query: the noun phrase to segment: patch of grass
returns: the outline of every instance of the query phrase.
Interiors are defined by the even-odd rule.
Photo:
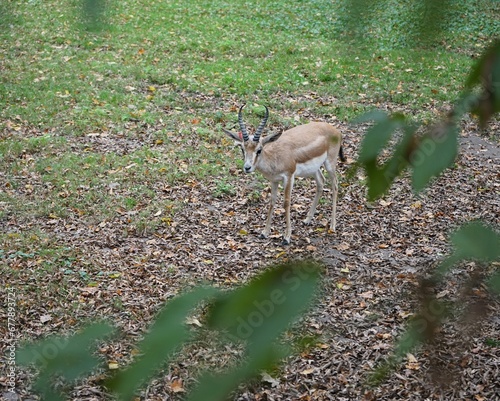
[[[490,338],[485,340],[485,344],[490,347],[495,348],[500,347],[500,340],[492,338]]]
[[[69,134],[107,130],[111,126],[122,127],[124,122],[137,120],[153,123],[164,117],[164,107],[179,108],[189,113],[176,93],[186,91],[210,94],[224,98],[228,95],[274,97],[278,93],[317,93],[335,95],[340,101],[334,108],[343,120],[360,111],[353,103],[362,104],[373,101],[392,101],[409,105],[416,110],[431,99],[438,101],[454,99],[470,64],[468,56],[449,51],[446,47],[429,51],[414,51],[403,48],[379,47],[377,51],[355,50],[336,39],[339,11],[330,1],[319,0],[291,5],[286,2],[256,2],[249,7],[242,2],[200,1],[188,5],[181,2],[145,2],[137,0],[125,3],[114,1],[108,2],[108,29],[97,33],[81,29],[75,1],[30,2],[11,5],[11,13],[15,15],[10,28],[1,35],[5,57],[0,63],[3,71],[0,89],[3,101],[0,116],[3,123],[17,115],[24,121],[43,127],[52,127]],[[461,27],[468,37],[495,30],[495,23],[489,19],[478,22],[487,6],[474,8],[467,2],[468,22]],[[388,29],[371,36],[381,40],[401,36]],[[403,16],[394,16],[392,24],[397,27]]]
[[[29,148],[31,143],[40,142],[36,137],[17,142],[10,139],[3,142],[3,158],[6,163],[6,190],[0,194],[0,201],[4,206],[0,215],[2,218],[27,216],[48,219],[86,218],[92,225],[128,212],[130,225],[142,232],[149,226],[157,226],[157,221],[151,217],[159,211],[163,210],[165,201],[157,198],[153,187],[156,182],[173,183],[189,174],[188,170],[183,176],[172,170],[168,155],[148,147],[140,148],[126,155],[119,155],[115,153],[74,152],[65,147],[66,141],[60,141],[65,146],[56,146],[57,140],[49,146],[42,147],[46,153],[37,154],[39,147]],[[183,155],[178,155],[178,159],[182,160]]]
[[[226,179],[221,179],[216,183],[216,187],[214,190],[212,195],[216,198],[222,198],[226,196],[233,196],[235,195],[237,190],[233,183],[230,180]]]
[[[0,244],[2,244],[2,248],[0,248],[0,259],[12,267],[10,273],[14,275],[25,275],[29,273],[30,277],[43,277],[47,274],[51,274],[62,268],[71,266],[76,257],[74,251],[68,247],[59,245],[42,231],[37,229],[27,229],[22,232],[16,232],[0,233]],[[22,264],[26,264],[35,268],[28,271],[16,268]]]
[[[417,2],[409,0],[396,0],[360,1],[340,0],[333,5],[334,15],[332,22],[333,29],[339,36],[356,41],[364,41],[371,46],[383,49],[392,49],[427,46],[436,47],[444,46],[450,49],[475,52],[478,46],[482,46],[479,42],[487,41],[498,34],[500,30],[500,23],[496,17],[500,11],[499,2],[486,0],[456,2],[452,1],[434,2],[431,9],[424,8],[431,3]]]

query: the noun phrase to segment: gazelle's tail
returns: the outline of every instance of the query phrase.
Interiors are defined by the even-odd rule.
[[[339,149],[339,157],[342,162],[346,162],[347,160],[344,154],[342,144]]]

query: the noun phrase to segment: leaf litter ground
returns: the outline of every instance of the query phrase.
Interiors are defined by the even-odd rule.
[[[269,191],[253,176],[246,176],[234,167],[230,168],[233,192],[214,197],[221,176],[199,181],[190,178],[173,185],[157,181],[150,185],[156,197],[180,200],[183,206],[175,210],[165,224],[150,232],[131,229],[129,211],[123,210],[112,218],[96,223],[76,213],[63,218],[25,218],[21,220],[12,215],[2,222],[4,234],[38,229],[53,248],[64,249],[67,255],[49,276],[40,275],[41,259],[19,253],[6,255],[11,269],[17,271],[8,284],[18,289],[19,331],[24,339],[35,339],[50,333],[68,333],[98,318],[109,319],[122,330],[120,338],[101,345],[98,352],[111,367],[126,366],[137,352],[135,346],[164,303],[186,289],[204,282],[229,289],[237,286],[276,262],[311,257],[325,264],[325,277],[317,305],[290,333],[286,340],[293,341],[300,335],[311,339],[311,344],[289,358],[273,372],[263,372],[261,378],[240,387],[233,397],[238,400],[493,400],[499,398],[500,355],[498,301],[488,300],[488,319],[467,330],[451,316],[443,327],[434,345],[423,347],[405,358],[390,378],[374,388],[366,385],[370,371],[389,354],[411,315],[417,308],[416,293],[419,279],[450,251],[447,239],[452,229],[467,221],[479,219],[499,226],[499,154],[496,137],[482,137],[474,123],[465,121],[461,136],[461,152],[455,166],[440,177],[420,196],[413,195],[407,178],[398,179],[385,199],[372,203],[366,203],[363,172],[348,180],[344,177],[348,166],[339,166],[341,184],[338,205],[338,229],[336,234],[327,233],[328,203],[321,203],[315,221],[309,227],[301,223],[314,193],[312,181],[299,181],[293,193],[293,243],[287,247],[280,246],[283,226],[283,208],[277,210],[271,237],[265,240],[258,238],[265,217]],[[225,369],[238,362],[239,349],[219,346],[218,339],[208,337],[185,347],[174,364],[164,368],[141,394],[139,399],[150,400],[181,399],[195,382],[196,374],[206,369]],[[69,139],[77,153],[86,148],[104,152],[131,152],[143,145],[143,140],[107,135],[96,135]],[[105,371],[99,371],[71,391],[72,400],[101,400],[107,398],[101,384]],[[454,300],[462,294],[465,281],[478,267],[472,261],[455,270],[439,295]],[[344,135],[345,153],[353,162],[365,127],[353,127],[337,122]],[[20,371],[17,386],[21,400],[36,400],[30,389],[31,371]],[[474,288],[475,297],[487,297],[485,288]],[[195,317],[190,321],[194,330],[203,330]],[[24,176],[25,184],[40,185],[34,178]],[[194,137],[192,146],[204,146],[200,137]],[[323,119],[306,111],[307,119]],[[0,374],[0,384],[6,385],[6,377]]]

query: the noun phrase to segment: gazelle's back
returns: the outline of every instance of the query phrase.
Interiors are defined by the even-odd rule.
[[[279,139],[274,142],[267,145],[270,150],[276,150],[282,157],[293,158],[299,163],[319,156],[325,151],[321,149],[328,149],[332,142],[340,145],[341,141],[341,135],[339,131],[329,124],[325,122],[313,122],[294,127],[284,132]],[[339,153],[337,148],[333,153]]]

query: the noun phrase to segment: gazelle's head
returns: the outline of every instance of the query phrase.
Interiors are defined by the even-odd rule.
[[[240,132],[234,133],[223,128],[224,133],[239,144],[243,152],[244,164],[243,168],[244,172],[249,173],[254,172],[262,155],[263,148],[266,144],[278,139],[281,133],[269,135],[265,138],[261,138],[261,135],[266,125],[269,116],[269,112],[267,106],[265,106],[265,115],[261,121],[254,135],[249,135],[242,117],[242,111],[245,105],[244,103],[240,108],[238,114],[238,120],[240,128]]]

